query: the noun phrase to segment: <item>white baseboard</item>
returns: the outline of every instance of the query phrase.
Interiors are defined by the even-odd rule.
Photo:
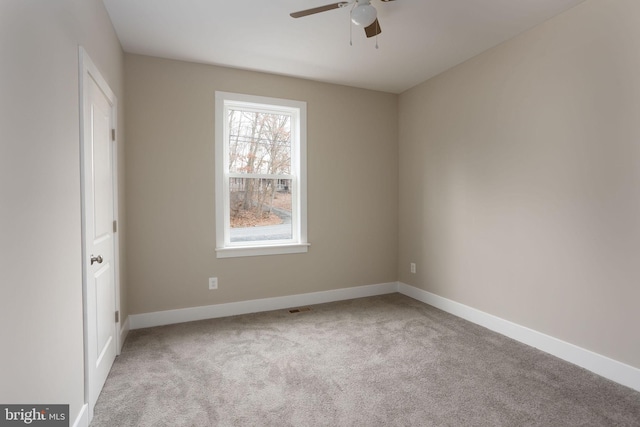
[[[88,427],[89,423],[88,414],[88,404],[84,404],[76,418],[75,422],[71,425],[74,427]]]
[[[640,369],[631,366],[542,333],[426,291],[400,282],[378,284],[338,289],[334,290],[213,305],[129,315],[121,329],[121,344],[130,330],[193,321],[304,306],[392,293],[397,292],[440,309],[449,313],[536,348],[640,392]]]
[[[397,292],[397,282],[338,289],[334,290],[294,295],[221,304],[155,312],[129,315],[128,319],[131,330],[164,325],[244,314],[283,309],[287,308],[345,300]]]
[[[125,341],[130,329],[130,317],[128,316],[122,324],[120,331],[120,335],[119,344],[118,355],[121,351]]]
[[[433,306],[449,313],[538,349],[593,372],[601,376],[636,390],[640,392],[640,369],[631,366],[561,340],[489,314],[465,305],[403,283],[398,283],[398,292],[417,300]]]

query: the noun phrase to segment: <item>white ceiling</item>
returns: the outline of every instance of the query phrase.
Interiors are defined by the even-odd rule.
[[[585,0],[399,0],[384,3],[379,0],[372,0],[371,4],[377,9],[382,32],[378,37],[379,50],[375,38],[367,39],[362,28],[353,26],[353,46],[349,45],[350,31],[349,8],[337,9],[297,19],[291,18],[288,13],[336,2],[329,0],[103,0],[125,52],[273,73],[395,93],[400,93],[580,3]]]

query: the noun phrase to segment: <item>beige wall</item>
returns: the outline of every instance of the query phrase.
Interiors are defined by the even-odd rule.
[[[591,0],[401,95],[399,103],[400,225],[399,280],[640,368],[640,344],[636,331],[640,321],[640,63],[640,3],[636,0]],[[409,274],[409,262],[417,262],[418,274]]]
[[[396,281],[397,222],[397,95],[388,94],[259,73],[127,54],[125,58],[127,142],[127,176],[129,296],[131,313],[141,313],[327,290]],[[216,90],[307,101],[308,122],[308,232],[311,246],[307,254],[217,259],[215,253],[214,170],[214,95]],[[219,277],[219,290],[208,291],[209,276]]]
[[[0,343],[0,403],[53,403],[70,404],[71,422],[75,421],[84,401],[80,194],[78,83],[78,44],[83,45],[122,102],[123,98],[123,53],[101,1],[45,0],[3,0],[0,4],[0,189]],[[119,207],[124,213],[124,196]],[[124,120],[122,104],[119,119]]]

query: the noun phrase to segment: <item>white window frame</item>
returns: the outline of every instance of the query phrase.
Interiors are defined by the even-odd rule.
[[[307,228],[306,145],[306,102],[226,92],[215,91],[215,171],[216,257],[222,258],[299,253],[308,252]],[[237,174],[229,174],[228,129],[228,110],[232,108],[265,111],[290,114],[292,118],[291,123],[292,153],[291,158],[292,198],[292,240],[274,240],[243,242],[230,242],[230,210],[229,205],[230,197],[229,180]]]

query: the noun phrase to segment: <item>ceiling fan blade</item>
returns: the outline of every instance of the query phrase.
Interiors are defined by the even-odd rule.
[[[380,26],[378,19],[376,19],[372,24],[364,28],[367,39],[368,38],[375,36],[381,33],[382,32]]]
[[[346,2],[339,2],[322,6],[301,11],[292,13],[289,15],[294,18],[298,18],[314,14],[331,10],[336,9],[342,7],[348,3]]]

